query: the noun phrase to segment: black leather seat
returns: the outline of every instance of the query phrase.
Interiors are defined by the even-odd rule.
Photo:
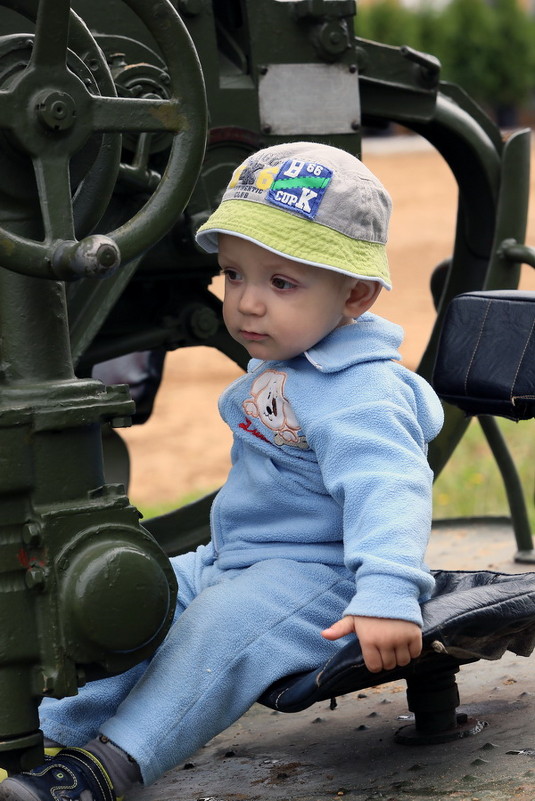
[[[456,296],[449,305],[444,319],[433,376],[433,385],[440,397],[471,415],[496,415],[518,420],[530,419],[535,416],[535,291],[495,290],[464,293]]]
[[[369,672],[364,664],[358,640],[355,638],[326,663],[308,672],[287,677],[272,685],[260,698],[261,703],[278,711],[289,712],[301,711],[314,703],[383,683],[401,679],[421,678],[426,674],[440,673],[446,670],[455,672],[460,665],[479,659],[498,660],[506,650],[522,656],[529,656],[535,646],[535,573],[506,574],[489,571],[433,571],[436,581],[434,596],[422,605],[423,621],[423,650],[421,656],[406,667],[375,673]]]

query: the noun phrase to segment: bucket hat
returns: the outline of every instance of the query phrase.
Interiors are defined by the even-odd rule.
[[[211,254],[218,251],[218,234],[225,233],[246,239],[275,253],[297,261],[363,279],[377,281],[390,290],[391,283],[386,250],[388,227],[392,204],[389,194],[373,173],[356,157],[345,151],[328,145],[310,142],[294,142],[269,147],[252,154],[235,170],[218,207],[197,231],[196,239],[200,247]]]

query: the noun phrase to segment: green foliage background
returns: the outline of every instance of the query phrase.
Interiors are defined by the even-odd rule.
[[[358,6],[355,28],[356,36],[396,46],[408,45],[418,50],[438,56],[442,64],[441,79],[459,84],[473,99],[499,118],[529,104],[535,88],[535,19],[521,8],[516,0],[453,0],[439,11],[430,2],[415,9],[408,9],[400,5],[399,0],[380,0],[372,5]]]

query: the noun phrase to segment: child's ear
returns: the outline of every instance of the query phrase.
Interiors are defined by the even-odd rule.
[[[369,309],[375,302],[383,286],[378,281],[357,280],[351,288],[344,307],[344,314],[350,317],[357,318]]]

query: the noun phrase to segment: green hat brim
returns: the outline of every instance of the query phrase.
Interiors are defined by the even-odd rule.
[[[258,202],[241,200],[229,200],[223,202],[199,229],[196,236],[197,242],[206,252],[213,253],[218,251],[218,233],[226,233],[246,239],[279,255],[307,264],[331,270],[360,279],[378,281],[385,289],[391,290],[391,282],[385,244],[380,243],[357,240],[319,223]]]

